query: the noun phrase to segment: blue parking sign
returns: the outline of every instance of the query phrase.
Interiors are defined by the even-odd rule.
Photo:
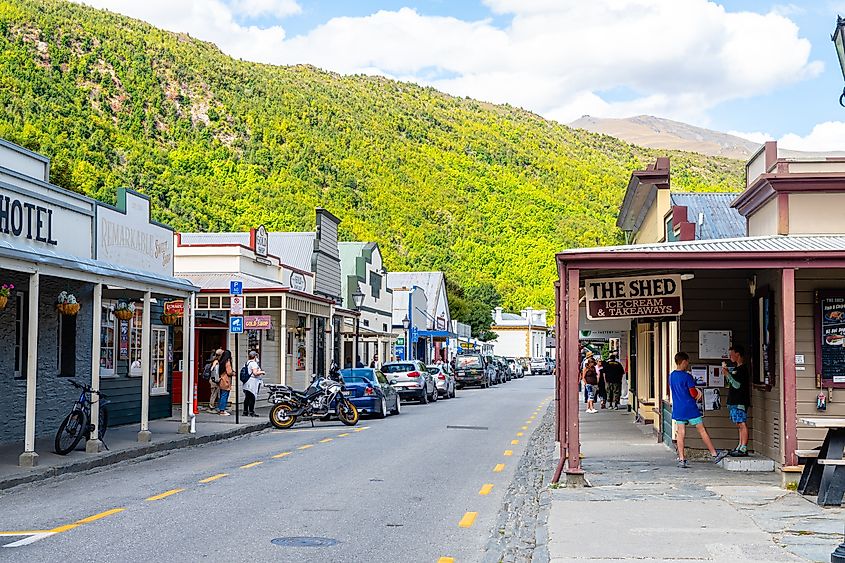
[[[243,291],[243,281],[230,281],[230,295],[242,295]]]
[[[231,316],[229,320],[230,320],[230,333],[244,333],[244,318],[241,316]]]

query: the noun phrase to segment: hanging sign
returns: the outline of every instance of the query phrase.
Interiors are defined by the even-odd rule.
[[[306,282],[305,278],[303,274],[298,272],[292,272],[290,276],[290,285],[292,289],[300,291],[305,291],[306,287]]]
[[[269,315],[252,315],[244,317],[244,326],[246,330],[266,330],[272,328],[272,317]]]
[[[184,313],[184,300],[177,300],[175,301],[169,301],[164,303],[164,313],[170,315],[170,314],[182,316]]]
[[[254,235],[253,246],[256,256],[262,257],[266,258],[268,256],[269,236],[265,226],[261,224],[258,228],[254,229]]]
[[[683,309],[680,275],[623,277],[585,280],[587,319],[594,320],[621,318],[633,318],[675,316],[681,316]]]

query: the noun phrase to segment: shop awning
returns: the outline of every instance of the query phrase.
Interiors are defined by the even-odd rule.
[[[426,337],[434,339],[445,339],[457,337],[455,334],[445,330],[421,330],[416,333],[421,337]]]
[[[148,286],[157,290],[169,290],[180,294],[196,292],[198,288],[188,281],[180,278],[158,275],[117,265],[103,261],[77,257],[55,252],[49,249],[41,249],[37,252],[28,252],[13,248],[7,241],[0,241],[0,258],[54,268],[61,271],[41,270],[45,275],[60,276],[92,282],[97,281],[91,278],[102,277],[109,278],[113,280],[123,280],[123,285],[129,289],[134,289],[140,286]]]

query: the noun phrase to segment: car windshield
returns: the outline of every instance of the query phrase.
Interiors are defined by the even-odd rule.
[[[345,383],[372,383],[376,378],[372,369],[358,369],[344,369],[340,372]]]
[[[441,369],[437,366],[427,366],[427,369],[428,373],[433,374],[438,374],[440,370]]]
[[[414,365],[409,363],[400,363],[396,364],[387,364],[382,367],[382,371],[385,373],[402,373],[414,371],[416,369]]]
[[[466,368],[474,368],[483,366],[481,360],[479,356],[459,356],[457,359],[457,369]]]

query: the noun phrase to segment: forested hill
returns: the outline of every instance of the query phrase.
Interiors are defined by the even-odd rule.
[[[509,307],[553,306],[554,253],[564,248],[620,242],[614,219],[631,170],[649,163],[659,154],[604,136],[578,131],[518,109],[448,96],[432,89],[370,76],[341,76],[306,66],[278,67],[239,61],[224,55],[213,45],[108,12],[54,0],[0,0],[0,136],[51,157],[54,183],[113,203],[117,186],[135,187],[155,199],[155,218],[182,230],[240,230],[262,223],[277,231],[313,229],[314,207],[322,205],[341,218],[343,239],[377,241],[385,254],[388,269],[441,269],[471,293],[481,287],[489,304],[490,283]],[[694,190],[733,190],[740,186],[741,163],[689,154],[673,153],[673,187]]]

